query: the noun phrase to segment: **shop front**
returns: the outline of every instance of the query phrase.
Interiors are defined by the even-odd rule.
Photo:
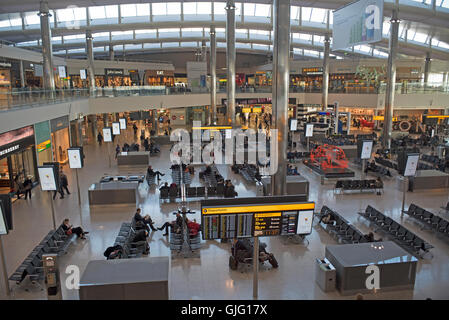
[[[160,86],[173,87],[175,86],[174,71],[170,70],[145,70],[145,83],[146,85],[155,86]]]
[[[37,182],[37,174],[34,131],[33,126],[29,126],[0,134],[0,193],[9,193],[14,191],[14,179],[22,183],[28,176],[32,181],[33,183]]]
[[[124,69],[119,69],[105,68],[105,82],[106,86],[111,87],[126,86],[130,86],[131,84],[131,80],[130,76],[125,76],[124,71]]]
[[[62,117],[50,120],[51,134],[51,144],[54,160],[55,161],[61,164],[65,164],[68,160],[67,150],[70,146],[69,121],[67,116]]]
[[[9,94],[8,94],[11,90],[11,64],[9,64],[9,68],[4,67],[0,67],[0,106],[4,105],[8,105]],[[5,62],[3,66],[6,66]]]

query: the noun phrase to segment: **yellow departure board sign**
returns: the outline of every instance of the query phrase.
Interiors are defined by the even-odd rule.
[[[313,202],[299,202],[295,203],[267,203],[265,204],[209,206],[202,204],[201,212],[202,216],[202,235],[204,240],[241,238],[244,237],[256,237],[286,235],[301,234],[305,235],[311,233],[312,229],[313,214],[315,206]]]

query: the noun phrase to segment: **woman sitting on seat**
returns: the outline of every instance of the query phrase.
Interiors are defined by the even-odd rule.
[[[69,220],[70,219],[66,218],[63,223],[62,226],[63,229],[67,235],[71,235],[72,233],[76,234],[78,238],[85,239],[85,235],[89,233],[90,232],[82,231],[84,230],[80,227],[75,227],[75,228],[71,225],[69,224]]]

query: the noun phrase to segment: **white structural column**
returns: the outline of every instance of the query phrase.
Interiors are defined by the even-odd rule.
[[[323,74],[322,95],[322,109],[323,111],[327,110],[328,102],[328,94],[329,72],[329,60],[330,46],[330,42],[329,35],[327,34],[325,35],[324,46],[323,67]]]
[[[211,88],[210,93],[211,91],[211,105],[210,105],[212,117],[210,124],[216,124],[217,119],[216,110],[216,100],[217,96],[216,85],[216,37],[215,26],[210,26],[210,62]]]
[[[202,40],[201,56],[201,60],[202,62],[206,62],[207,60],[207,52],[206,41],[204,40]]]
[[[20,60],[19,62],[19,66],[20,78],[21,88],[24,88],[25,86],[25,73],[24,69],[23,60]]]
[[[227,48],[226,52],[227,58],[227,114],[228,124],[235,125],[235,91],[236,87],[235,82],[235,76],[236,78],[235,69],[236,54],[235,45],[235,29],[236,25],[235,20],[235,9],[236,9],[234,0],[228,0],[226,7],[227,12],[226,31],[226,40]]]
[[[111,43],[109,46],[109,59],[110,61],[114,61],[115,57],[113,46]]]
[[[273,106],[272,110],[275,123],[275,127],[278,131],[277,136],[272,136],[271,139],[278,139],[278,149],[276,154],[278,167],[277,171],[272,177],[272,183],[273,195],[286,195],[286,180],[287,172],[286,168],[287,164],[286,158],[287,154],[288,115],[289,71],[289,58],[290,16],[290,0],[273,0],[273,7],[274,44],[273,49],[273,79],[272,86],[273,96],[272,100]]]
[[[94,62],[93,43],[93,39],[91,30],[87,30],[86,33],[86,49],[88,61],[89,87],[91,92],[95,91],[96,85],[95,86]]]
[[[431,63],[430,52],[427,52],[426,55],[424,69],[424,85],[426,88],[429,80],[429,78]]]
[[[43,76],[44,88],[51,91],[51,92],[55,90],[54,74],[53,70],[52,53],[51,33],[50,22],[49,18],[51,15],[49,12],[48,4],[47,1],[41,1],[40,4],[40,12],[39,10],[41,32],[42,44],[43,66]]]
[[[399,28],[398,9],[394,8],[392,14],[390,32],[389,49],[389,53],[387,71],[387,81],[385,99],[384,120],[383,135],[383,139],[382,143],[383,147],[389,149],[391,145],[392,122],[395,90],[396,74],[396,58],[398,46],[398,32]]]

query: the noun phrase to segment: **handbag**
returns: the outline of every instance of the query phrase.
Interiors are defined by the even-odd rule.
[[[66,233],[66,234],[70,236],[71,234],[72,236],[72,229],[71,228],[67,230]]]

